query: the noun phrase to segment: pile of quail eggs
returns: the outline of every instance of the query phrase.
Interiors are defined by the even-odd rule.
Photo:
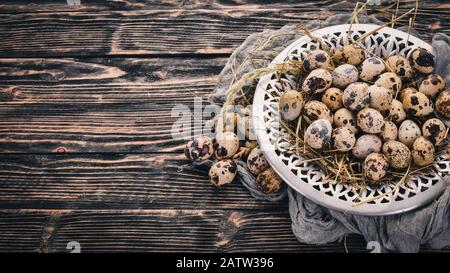
[[[184,150],[187,158],[195,162],[201,162],[207,160],[213,160],[213,163],[209,170],[209,182],[218,187],[230,184],[237,176],[239,167],[235,160],[240,160],[246,164],[247,169],[255,178],[257,188],[261,193],[268,194],[276,193],[280,191],[282,187],[282,181],[272,168],[268,164],[263,153],[254,140],[253,124],[251,120],[251,112],[249,108],[239,109],[224,109],[215,120],[214,130],[215,136],[211,137],[204,135],[198,137],[188,142]]]
[[[434,56],[424,48],[416,48],[411,53],[409,59],[399,55],[394,55],[384,59],[367,54],[365,50],[356,45],[350,44],[336,50],[332,56],[325,51],[318,49],[308,52],[303,61],[303,70],[307,73],[298,90],[286,90],[279,97],[279,107],[281,116],[285,121],[294,122],[301,117],[307,124],[302,133],[304,142],[313,149],[322,150],[335,150],[346,153],[362,162],[362,170],[365,180],[373,184],[379,184],[387,174],[388,170],[404,171],[411,164],[422,167],[433,163],[437,149],[447,143],[447,129],[443,119],[450,119],[450,89],[445,90],[446,84],[442,77],[434,73]]]

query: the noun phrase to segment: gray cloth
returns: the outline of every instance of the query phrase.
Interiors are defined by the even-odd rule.
[[[335,211],[319,206],[290,189],[288,190],[289,202],[289,210],[292,221],[292,228],[295,235],[300,242],[315,244],[323,244],[341,239],[347,234],[355,233],[360,234],[368,241],[377,241],[384,251],[417,252],[421,244],[426,244],[433,248],[440,248],[450,245],[450,184],[444,194],[432,203],[425,207],[399,215],[380,217],[371,217],[351,215]],[[273,31],[267,30],[261,33],[250,35],[239,48],[234,51],[219,77],[219,82],[211,97],[211,102],[220,103],[224,101],[226,92],[231,85],[234,78],[233,74],[242,75],[255,69],[267,66],[275,56],[296,39],[304,35],[303,32],[297,30],[295,25],[287,25],[280,29]],[[449,37],[443,34],[435,34],[432,44],[437,54],[436,70],[439,74],[445,76],[446,82],[450,86],[450,65],[448,61],[450,54]],[[255,198],[267,200],[279,200],[265,197],[255,189],[255,178],[246,169],[244,164],[239,164],[239,178]],[[347,15],[335,15],[323,22],[312,21],[306,25],[311,30],[331,25],[348,23],[351,16]],[[380,21],[373,17],[365,16],[359,19],[359,23],[369,23],[380,24]],[[244,59],[248,54],[252,54],[254,62]],[[264,43],[269,37],[273,38],[268,42]],[[285,195],[284,191],[281,195]]]

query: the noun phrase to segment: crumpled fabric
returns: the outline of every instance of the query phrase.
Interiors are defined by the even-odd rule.
[[[332,210],[318,205],[291,189],[285,189],[276,196],[266,196],[256,190],[254,177],[246,168],[242,161],[238,162],[238,176],[241,181],[255,198],[271,201],[277,201],[281,199],[287,194],[289,198],[289,211],[292,221],[292,231],[300,242],[319,245],[343,239],[348,234],[360,234],[368,241],[375,241],[379,243],[383,252],[418,252],[421,245],[425,244],[432,248],[439,249],[450,245],[450,187],[448,175],[444,179],[448,185],[445,191],[439,198],[428,205],[419,209],[398,215],[374,217],[353,215]],[[297,39],[304,35],[302,31],[297,30],[296,25],[289,24],[278,30],[266,30],[260,33],[250,35],[233,53],[219,76],[219,83],[210,98],[211,102],[219,104],[224,102],[226,92],[233,82],[235,75],[242,75],[255,69],[268,66],[274,57],[278,55],[284,48]],[[450,39],[447,35],[439,33],[434,35],[432,44],[436,53],[436,72],[445,77],[448,86],[450,86]],[[350,23],[350,14],[340,14],[329,17],[325,22],[311,21],[306,25],[310,30],[337,24]],[[360,16],[359,23],[366,23],[381,24],[379,20],[372,16]],[[253,62],[245,58],[249,54],[254,58]],[[414,31],[413,35],[418,36]]]

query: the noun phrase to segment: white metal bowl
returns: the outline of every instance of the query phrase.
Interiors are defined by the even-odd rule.
[[[288,142],[289,136],[287,132],[280,127],[279,96],[282,91],[282,87],[298,88],[299,84],[291,73],[284,73],[278,76],[274,73],[262,77],[256,88],[253,104],[253,120],[257,140],[264,153],[267,160],[272,167],[289,186],[312,201],[329,208],[354,214],[375,216],[397,214],[425,205],[439,196],[447,185],[450,166],[448,155],[442,155],[437,161],[430,172],[412,176],[408,182],[392,193],[373,201],[356,206],[354,202],[358,197],[348,185],[324,183],[324,174],[314,163],[303,160],[301,156],[294,152]],[[385,27],[365,39],[362,44],[373,53],[384,58],[394,54],[398,54],[408,57],[415,48],[422,47],[432,51],[432,47],[425,42],[404,32],[391,28]],[[321,47],[305,35],[291,44],[274,59],[271,64],[277,64],[290,60],[301,60],[306,52]],[[313,35],[318,36],[333,49],[341,47],[347,37],[348,25],[337,25],[313,31]],[[393,181],[380,187],[367,187],[358,200],[363,200],[386,193],[394,188],[397,181]],[[380,26],[367,24],[353,24],[350,39],[356,40],[362,35],[375,29]]]

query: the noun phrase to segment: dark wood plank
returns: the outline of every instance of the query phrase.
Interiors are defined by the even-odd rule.
[[[343,242],[338,242],[321,246],[307,245],[298,243],[291,230],[289,215],[285,212],[270,211],[266,212],[243,211],[162,209],[164,210],[116,210],[100,211],[78,210],[0,210],[0,252],[14,251],[19,252],[70,252],[66,249],[68,242],[77,241],[81,244],[81,252],[172,252],[176,251],[193,252],[344,252],[345,248]],[[350,252],[367,252],[364,241],[358,236],[350,236],[347,240],[347,247]]]
[[[0,153],[11,152],[31,153],[38,152],[134,152],[179,151],[186,139],[182,133],[172,133],[171,129],[180,116],[171,113],[176,105],[184,105],[194,111],[195,97],[206,106],[208,96],[216,85],[217,77],[225,62],[226,58],[198,59],[171,58],[167,59],[100,58],[94,59],[0,59],[0,81],[3,85],[0,94]],[[193,125],[193,120],[182,123],[189,129]],[[194,126],[193,130],[199,131],[202,126]]]
[[[223,9],[188,9],[117,11],[79,12],[56,12],[5,14],[0,15],[0,57],[34,57],[127,55],[188,54],[229,54],[249,35],[267,28],[279,28],[288,23],[305,23],[313,19],[325,19],[335,13],[352,11],[351,6],[302,5],[292,7],[286,4],[281,7],[266,8],[264,4],[255,4],[247,6]],[[443,4],[438,7],[424,5],[417,18],[416,26],[424,39],[429,40],[436,31],[449,32],[450,6]],[[412,2],[408,2],[399,12],[404,12],[412,6]],[[400,24],[408,23],[406,18]]]
[[[80,242],[81,252],[202,252],[305,252],[309,253],[338,252],[368,252],[365,241],[359,236],[354,235],[348,236],[345,242],[337,242],[324,245],[309,245],[299,243],[292,233],[289,216],[286,211],[272,211],[260,212],[236,210],[231,211],[217,210],[191,210],[169,209],[153,210],[102,210],[98,211],[82,210],[0,210],[0,252],[70,252],[66,249],[68,242],[75,241]],[[432,251],[426,247],[422,247],[423,252]],[[449,253],[450,248],[441,251]]]
[[[188,160],[181,154],[168,153],[168,154],[81,154],[29,155],[1,155],[0,160],[0,208],[34,208],[38,209],[55,208],[119,209],[140,208],[231,209],[235,208],[246,209],[287,209],[286,201],[274,202],[259,201],[251,197],[247,190],[237,181],[232,184],[222,188],[216,188],[207,181],[207,175],[208,169],[194,168]]]

